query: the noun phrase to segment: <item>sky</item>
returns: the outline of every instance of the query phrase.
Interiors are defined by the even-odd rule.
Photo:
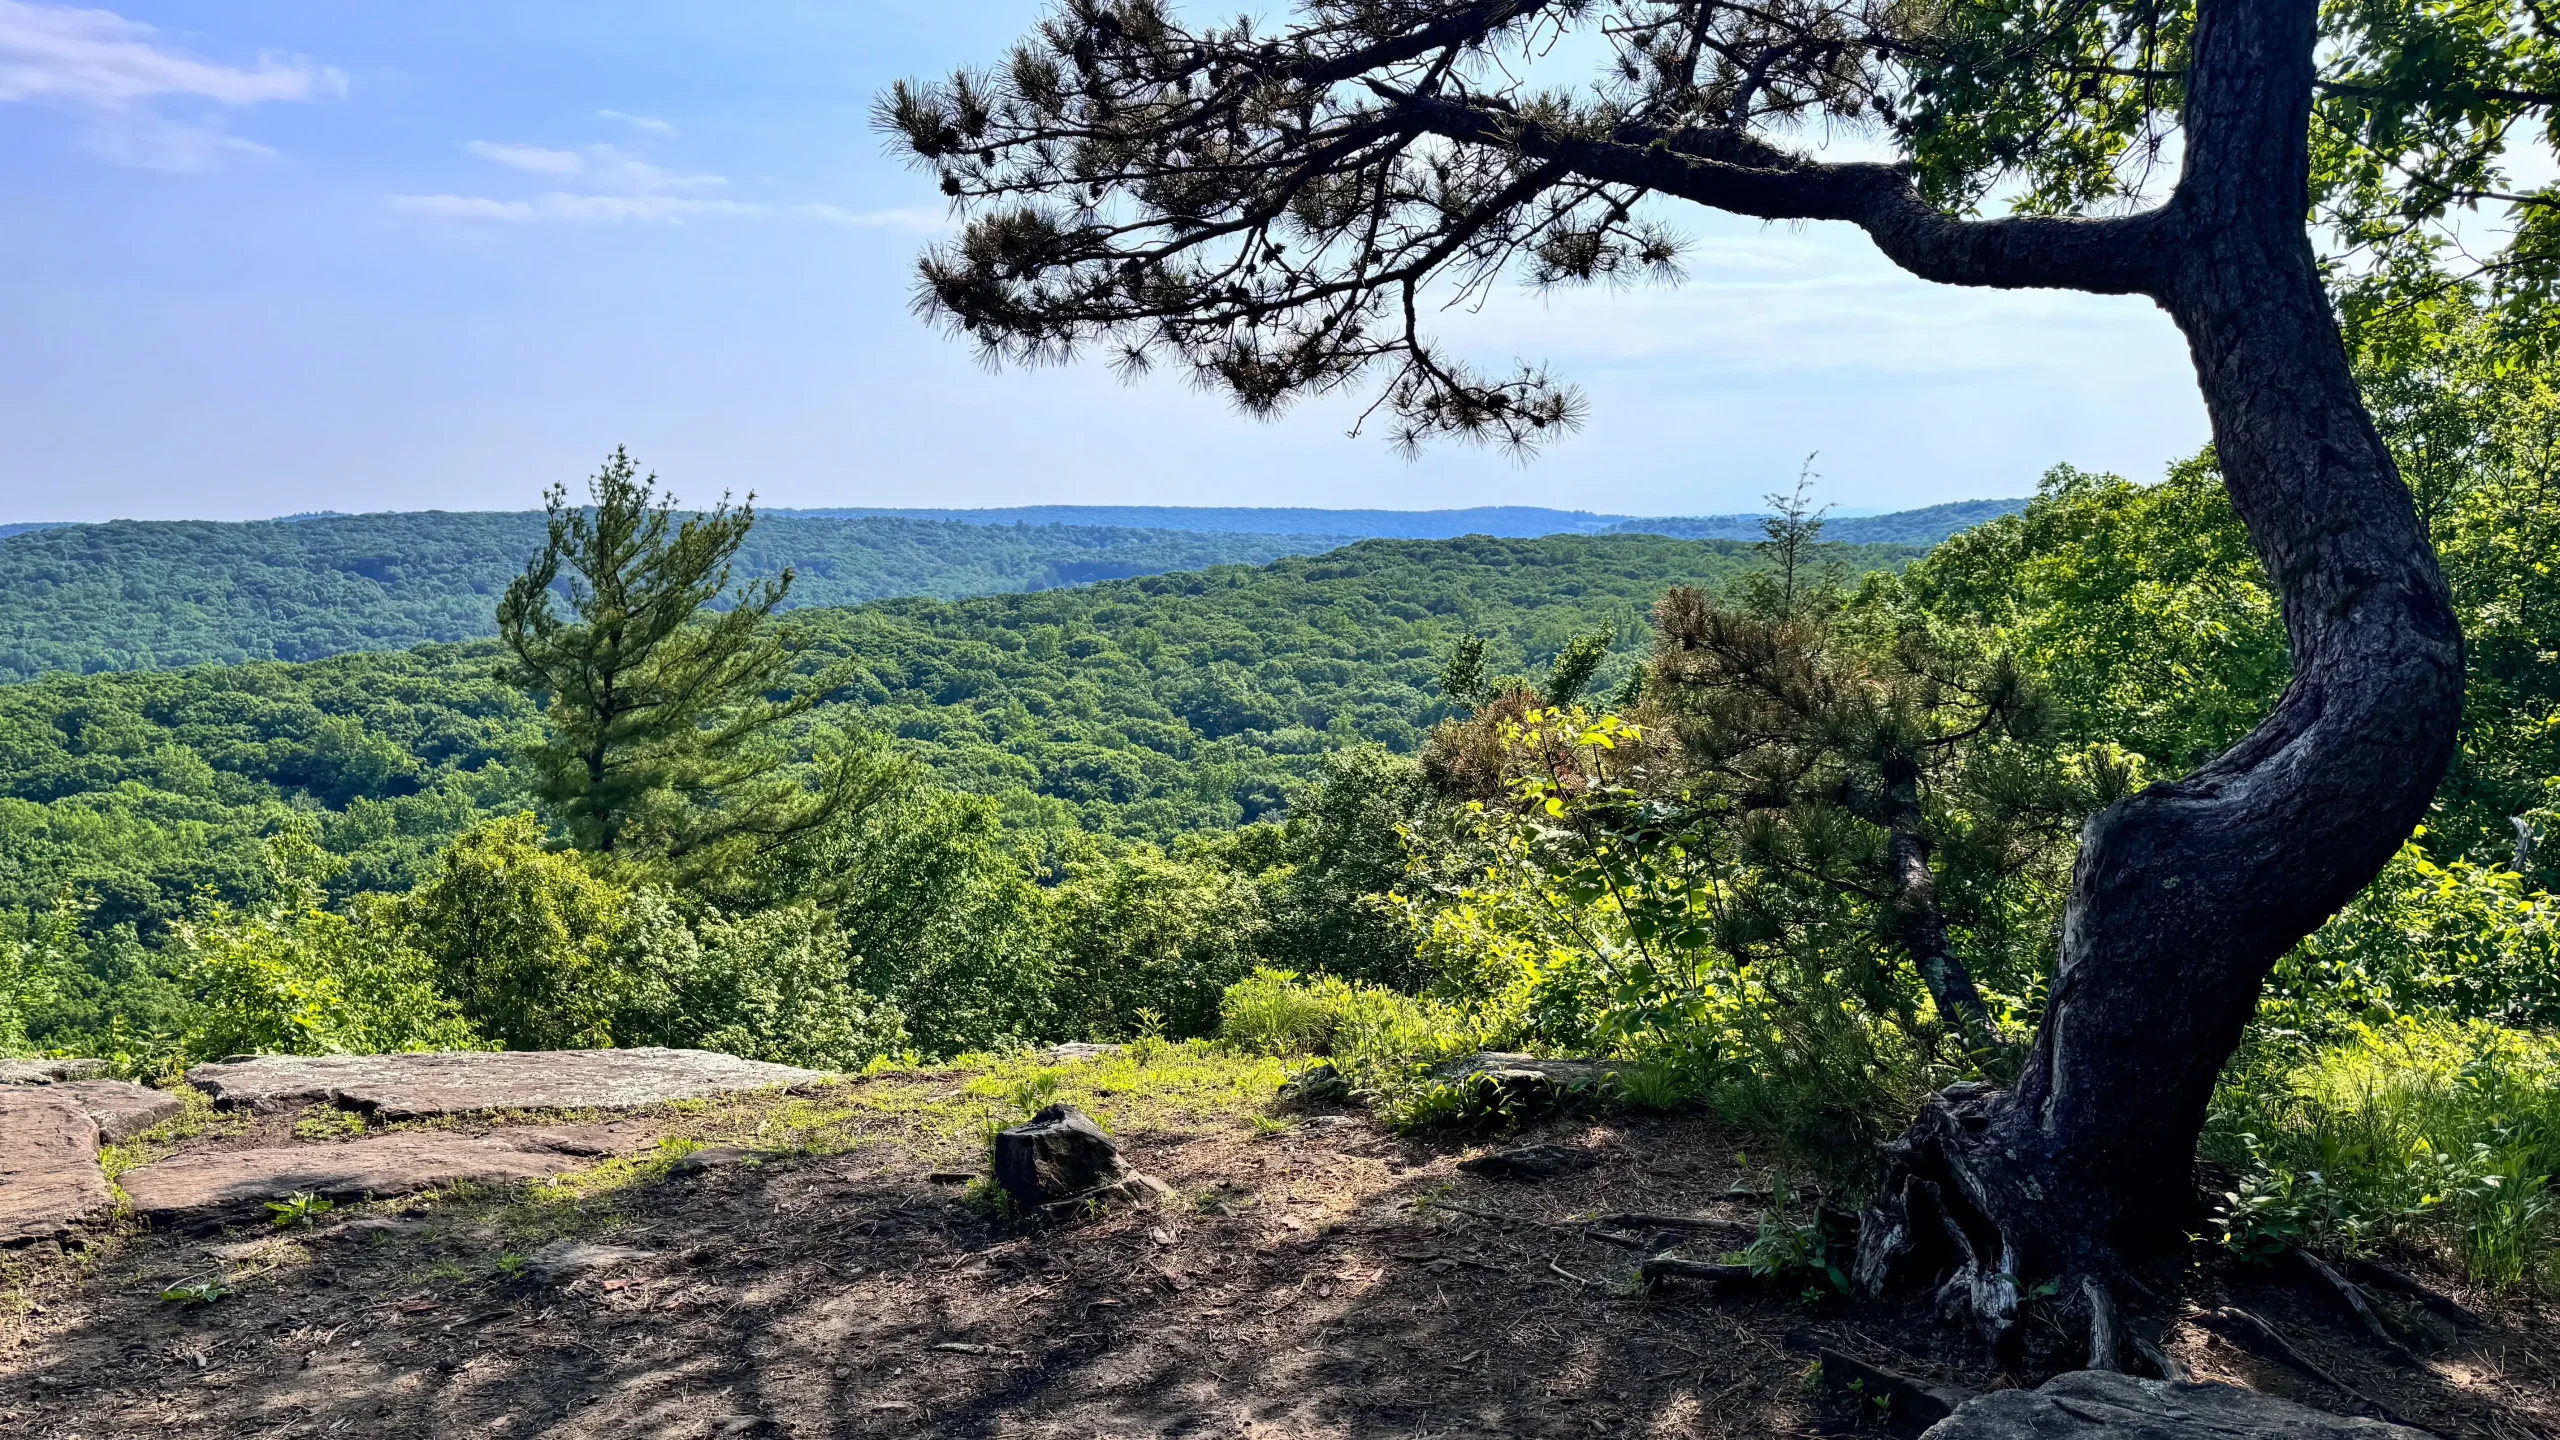
[[[2207,437],[2183,341],[2142,299],[1952,290],[1902,276],[1845,226],[1769,226],[1688,209],[1671,216],[1694,240],[1684,286],[1542,295],[1511,287],[1444,327],[1455,346],[1490,367],[1540,360],[1587,392],[1589,423],[1525,465],[1497,451],[1443,445],[1412,461],[1350,428],[1356,405],[1316,402],[1264,423],[1170,377],[1125,384],[1100,364],[993,372],[909,311],[913,260],[949,223],[933,185],[894,158],[869,123],[870,102],[890,81],[994,61],[1041,13],[1036,0],[724,0],[376,5],[317,0],[123,3],[112,9],[0,0],[0,521],[259,517],[318,510],[531,509],[551,482],[576,483],[619,443],[689,501],[752,491],[768,506],[996,506],[1041,503],[1446,507],[1524,503],[1632,514],[1729,513],[1790,482],[1810,452],[1824,498],[1860,510],[2024,494],[2056,462],[2150,479]]]

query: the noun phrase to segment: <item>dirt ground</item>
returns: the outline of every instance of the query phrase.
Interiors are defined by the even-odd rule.
[[[1629,1282],[1636,1254],[1591,1239],[1577,1221],[1596,1212],[1709,1213],[1751,1223],[1763,1202],[1726,1193],[1768,1179],[1740,1138],[1696,1117],[1565,1117],[1492,1144],[1540,1141],[1584,1151],[1589,1167],[1542,1182],[1488,1180],[1458,1167],[1487,1144],[1397,1138],[1354,1114],[1256,1123],[1269,1092],[1116,1119],[1133,1165],[1170,1183],[1179,1199],[1026,1232],[994,1217],[961,1184],[982,1143],[960,1114],[969,1075],[853,1082],[834,1100],[763,1098],[658,1112],[672,1142],[656,1156],[531,1194],[446,1194],[331,1212],[305,1231],[255,1225],[217,1236],[116,1234],[68,1256],[20,1255],[0,1328],[0,1434],[40,1440],[262,1436],[793,1436],[1181,1437],[1776,1436],[1847,1433],[1854,1422],[1810,1383],[1816,1344],[1906,1373],[1979,1388],[2032,1379],[1985,1372],[1926,1323],[1895,1324],[1812,1300],[1674,1284],[1649,1295]],[[2411,1368],[2391,1365],[2309,1286],[2199,1274],[2190,1310],[2237,1303],[2268,1319],[2328,1373],[2444,1436],[2560,1436],[2560,1314],[2512,1301]],[[2355,1398],[2238,1350],[2191,1317],[2172,1331],[2170,1349],[2190,1370],[2346,1413],[2373,1413]],[[568,1274],[538,1275],[527,1259],[561,1237],[647,1253]],[[207,1130],[163,1150],[276,1140],[270,1123]],[[216,1277],[231,1293],[204,1305],[163,1300],[167,1288]]]

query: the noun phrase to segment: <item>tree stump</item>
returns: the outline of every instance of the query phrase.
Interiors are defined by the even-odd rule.
[[[994,1143],[993,1178],[1021,1213],[1032,1213],[1044,1206],[1070,1200],[1123,1181],[1129,1175],[1117,1143],[1083,1112],[1059,1103],[1037,1112],[1029,1122],[999,1132]]]

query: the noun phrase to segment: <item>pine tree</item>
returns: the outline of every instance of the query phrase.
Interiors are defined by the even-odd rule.
[[[733,510],[725,496],[710,512],[683,517],[619,446],[589,485],[589,505],[572,506],[563,485],[546,492],[547,542],[498,605],[498,630],[510,654],[499,676],[544,704],[548,734],[531,752],[538,795],[575,847],[590,854],[671,862],[696,873],[734,855],[765,853],[810,834],[879,795],[886,779],[861,748],[836,742],[812,770],[801,766],[783,731],[841,681],[838,673],[802,676],[803,639],[770,620],[792,585],[792,571],[731,587],[732,560],[754,523],[753,496]]]

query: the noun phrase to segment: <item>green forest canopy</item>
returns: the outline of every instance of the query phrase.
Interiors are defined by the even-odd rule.
[[[0,529],[0,683],[63,670],[82,673],[261,660],[311,660],[334,654],[488,637],[497,596],[541,539],[541,514],[421,512],[250,522],[123,522]],[[1740,515],[1653,521],[1524,507],[1418,512],[1059,506],[1000,511],[809,511],[764,513],[737,559],[742,580],[795,569],[791,607],[843,606],[908,595],[942,598],[1037,590],[1328,551],[1359,538],[1443,538],[1474,533],[1520,537],[1598,531],[1746,540],[1757,538],[1757,517]],[[1981,501],[1832,522],[1834,540],[1927,545],[2024,502]]]
[[[887,734],[951,787],[1003,799],[1018,821],[1160,841],[1274,814],[1325,752],[1366,741],[1408,753],[1448,710],[1435,677],[1461,634],[1486,634],[1495,669],[1539,669],[1577,633],[1608,624],[1627,640],[1594,689],[1614,686],[1641,651],[1646,608],[1672,584],[1725,584],[1754,562],[1739,542],[1607,536],[1364,543],[1325,555],[966,601],[903,600],[794,615],[815,636],[811,664],[855,657],[851,722]],[[95,900],[89,924],[157,932],[202,890],[241,902],[262,898],[268,882],[260,840],[293,813],[317,819],[323,847],[351,862],[332,884],[338,894],[405,888],[446,841],[481,817],[522,808],[525,791],[509,765],[540,721],[530,701],[492,678],[496,647],[484,642],[281,663],[53,678],[0,688],[0,908],[42,908],[68,885]],[[1842,555],[1847,570],[1898,568],[1913,550],[1862,546]]]
[[[119,522],[34,529],[0,539],[0,681],[55,671],[93,672],[272,659],[295,660],[489,636],[496,598],[542,539],[540,512],[417,512],[258,522]],[[846,605],[906,594],[945,597],[1029,590],[1327,550],[1345,542],[1344,536],[1222,534],[1063,525],[989,527],[897,519],[841,520],[763,517],[738,559],[744,577],[796,569],[793,605]]]

